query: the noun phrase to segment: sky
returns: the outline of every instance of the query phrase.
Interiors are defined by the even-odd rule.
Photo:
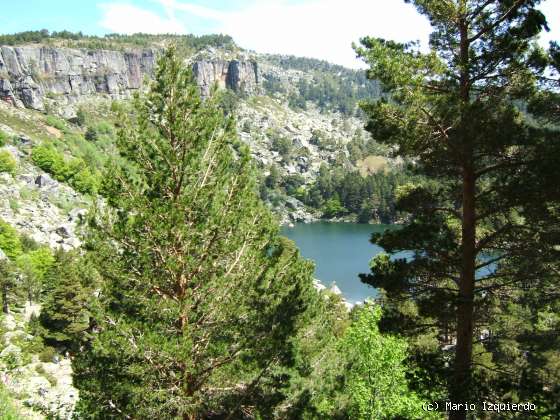
[[[68,30],[93,35],[102,35],[108,33],[191,33],[196,35],[219,33],[231,35],[239,46],[259,52],[285,54],[317,58],[354,68],[362,67],[350,45],[367,35],[402,41],[418,40],[426,46],[430,29],[429,23],[409,4],[405,4],[403,0],[167,0],[0,0],[0,33],[11,33],[28,30],[47,29],[51,31]],[[546,45],[550,39],[560,40],[560,0],[545,0],[540,8],[547,17],[551,31],[542,36],[541,42]]]

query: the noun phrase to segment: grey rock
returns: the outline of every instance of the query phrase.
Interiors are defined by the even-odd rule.
[[[73,226],[69,224],[65,224],[67,225],[62,225],[60,226],[55,230],[56,234],[60,235],[63,238],[70,238],[72,235],[73,230]]]
[[[33,142],[32,141],[28,136],[22,134],[17,137],[17,141],[20,145],[25,146],[31,146]]]
[[[15,356],[16,358],[20,358],[21,356],[21,348],[13,344],[10,344],[4,348],[0,353],[0,358],[4,359],[5,358],[9,357],[11,355]]]
[[[101,50],[74,49],[46,46],[22,46],[18,47],[2,46],[0,50],[0,72],[3,76],[0,80],[0,99],[16,105],[21,105],[38,110],[44,110],[46,93],[58,94],[68,103],[76,102],[81,96],[103,93],[115,98],[128,97],[132,91],[141,88],[144,76],[152,76],[157,58],[157,50],[150,49],[138,50],[130,50],[125,52]]]
[[[194,62],[192,66],[194,76],[203,97],[207,97],[213,85],[217,84],[219,88],[228,88],[238,92],[253,94],[259,92],[259,84],[258,67],[256,62],[250,61],[215,59],[210,60],[205,59]]]
[[[39,188],[57,186],[58,182],[55,180],[49,175],[45,173],[38,176],[37,176],[34,182]]]
[[[87,209],[81,208],[73,208],[69,213],[69,215],[68,220],[74,222],[82,222],[84,221],[87,214]]]

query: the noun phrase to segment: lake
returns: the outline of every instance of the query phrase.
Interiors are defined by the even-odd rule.
[[[358,277],[358,273],[369,273],[369,261],[377,254],[382,251],[381,247],[371,244],[369,240],[373,232],[381,232],[387,229],[391,225],[375,225],[348,223],[336,223],[319,222],[310,224],[299,223],[292,227],[282,227],[282,234],[295,242],[304,257],[315,262],[315,277],[329,288],[334,281],[344,296],[350,303],[363,302],[366,297],[376,297],[375,289],[362,283]]]

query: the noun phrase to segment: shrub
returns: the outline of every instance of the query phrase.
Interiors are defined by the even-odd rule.
[[[105,121],[102,121],[95,125],[95,131],[100,134],[107,135],[113,135],[114,133],[113,128],[111,124]]]
[[[50,346],[46,346],[40,354],[39,352],[39,357],[38,355],[40,361],[46,363],[52,363],[54,359],[57,354],[56,350],[52,347]]]
[[[10,198],[9,201],[9,205],[12,211],[16,214],[18,213],[20,206],[19,208],[19,204],[18,200],[14,199],[15,198]]]
[[[7,143],[8,139],[8,138],[7,134],[2,131],[0,131],[0,147],[2,147]]]
[[[5,151],[0,151],[0,173],[3,172],[9,173],[14,176],[16,167],[16,162],[14,158],[11,154],[10,152],[3,150]]]
[[[60,130],[64,130],[66,129],[66,125],[64,121],[52,115],[48,115],[45,120],[47,124],[47,125],[51,126]]]
[[[55,377],[51,374],[47,372],[43,375],[53,387],[57,385],[57,378]]]
[[[22,246],[19,237],[16,230],[11,226],[7,223],[0,219],[0,248],[8,257],[13,259],[21,255],[22,251]]]
[[[86,131],[84,136],[86,140],[91,141],[95,141],[98,139],[98,135],[97,131],[93,128],[92,127],[88,127]]]
[[[292,143],[288,138],[281,136],[275,136],[272,140],[272,149],[278,152],[282,157],[286,157],[289,156],[292,150]]]
[[[84,125],[86,121],[86,116],[84,111],[81,107],[76,113],[76,119],[75,117],[76,123],[80,126],[84,126]]]
[[[48,144],[42,144],[34,148],[33,148],[31,157],[33,162],[40,168],[46,171],[54,174],[55,170],[59,170],[64,164],[64,158],[52,145]]]
[[[322,207],[323,217],[328,218],[337,217],[342,215],[348,212],[346,208],[343,207],[338,197],[333,197],[325,202],[324,206]]]
[[[86,194],[91,194],[95,193],[98,189],[98,178],[87,168],[82,168],[73,178],[71,184],[77,191]]]

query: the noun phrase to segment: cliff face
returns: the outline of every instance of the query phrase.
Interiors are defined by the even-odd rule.
[[[156,59],[156,51],[151,49],[122,52],[102,50],[85,50],[39,46],[7,47],[3,45],[0,49],[0,98],[15,105],[41,110],[45,107],[45,97],[50,96],[62,102],[73,103],[83,96],[102,93],[115,97],[127,97],[131,91],[140,88],[144,75],[152,75]]]
[[[145,76],[152,77],[156,63],[157,50],[153,49],[118,51],[59,48],[47,46],[26,46],[16,47],[0,46],[0,99],[17,106],[41,110],[45,110],[45,98],[56,100],[59,104],[71,104],[78,101],[81,97],[97,94],[107,94],[114,98],[128,97],[131,91],[139,89]],[[252,94],[257,93],[259,84],[258,68],[256,62],[248,61],[213,59],[204,59],[193,62],[193,72],[203,95],[207,95],[211,87],[215,82],[221,87]]]
[[[215,59],[213,60],[200,60],[193,63],[193,71],[195,79],[201,90],[203,96],[207,96],[213,84],[217,83],[220,88],[228,88],[237,92],[243,92],[249,94],[255,94],[259,92],[259,75],[257,63],[252,61],[228,60]]]

